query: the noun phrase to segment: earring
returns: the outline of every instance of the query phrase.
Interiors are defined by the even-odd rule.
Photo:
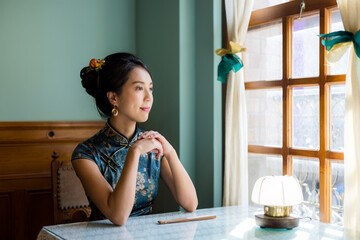
[[[114,105],[112,110],[112,114],[115,118],[118,114],[118,110],[116,105]]]

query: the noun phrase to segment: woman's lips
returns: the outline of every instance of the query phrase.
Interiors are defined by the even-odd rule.
[[[144,111],[149,112],[151,108],[149,107],[141,107],[140,109]]]

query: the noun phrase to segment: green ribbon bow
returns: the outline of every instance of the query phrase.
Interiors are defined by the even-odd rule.
[[[360,59],[360,31],[358,31],[355,35],[351,32],[345,31],[338,31],[330,33],[318,35],[321,39],[322,37],[321,41],[322,45],[326,47],[326,50],[330,51],[336,44],[348,42],[353,42],[354,48],[356,54]]]
[[[227,79],[227,76],[232,69],[235,73],[243,67],[243,63],[241,59],[235,54],[225,54],[218,66],[218,80],[222,82],[223,83],[225,83]]]

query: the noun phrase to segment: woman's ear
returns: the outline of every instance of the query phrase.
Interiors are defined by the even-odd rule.
[[[116,93],[114,92],[107,92],[107,97],[111,105],[115,106],[117,105],[118,97]]]

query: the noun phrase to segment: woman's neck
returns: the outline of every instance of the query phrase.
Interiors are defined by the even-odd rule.
[[[119,118],[111,117],[110,119],[110,123],[112,126],[114,128],[119,132],[125,136],[129,139],[134,135],[136,128],[136,122],[125,121],[121,121],[121,119]]]

